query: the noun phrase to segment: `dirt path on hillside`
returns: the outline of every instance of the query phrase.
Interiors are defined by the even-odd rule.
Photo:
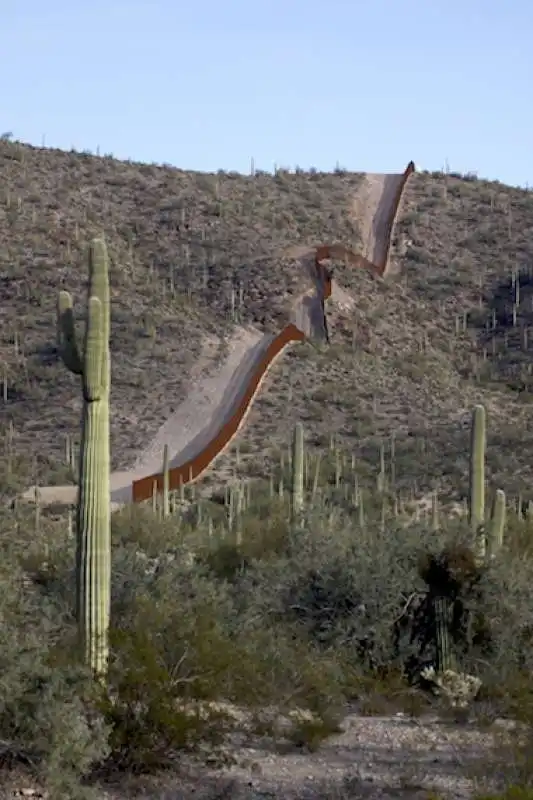
[[[352,202],[351,213],[358,225],[361,233],[362,245],[362,255],[374,264],[383,265],[383,273],[386,277],[395,273],[395,266],[390,257],[390,249],[393,241],[394,225],[399,214],[403,200],[403,192],[399,192],[404,176],[389,174],[367,173],[360,188]],[[399,193],[399,201],[395,217],[391,224],[391,204]],[[374,209],[374,213],[369,213],[369,209]]]
[[[358,223],[362,242],[362,255],[374,263],[379,263],[383,254],[383,249],[379,240],[380,228],[380,202],[384,191],[385,175],[369,173],[365,175],[362,185],[353,200],[351,211],[354,220]],[[369,209],[378,210],[373,213],[368,213]]]

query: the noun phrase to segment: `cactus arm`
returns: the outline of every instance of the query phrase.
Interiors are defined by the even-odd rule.
[[[58,317],[58,343],[60,348],[62,360],[69,371],[77,375],[81,375],[83,371],[83,365],[76,339],[73,310],[72,298],[70,293],[61,290],[58,297],[58,307],[57,311]]]
[[[85,341],[85,363],[83,371],[83,386],[84,398],[88,403],[100,400],[105,389],[105,380],[103,370],[103,366],[105,359],[105,342],[103,330],[103,310],[101,300],[97,297],[90,297],[88,304],[88,316]]]

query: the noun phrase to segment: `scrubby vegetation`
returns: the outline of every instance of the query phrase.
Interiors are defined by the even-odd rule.
[[[178,769],[185,755],[222,766],[231,757],[230,734],[243,729],[312,751],[340,727],[346,703],[356,703],[364,713],[421,712],[437,708],[457,718],[464,713],[485,719],[508,715],[530,723],[533,718],[531,668],[533,653],[531,519],[509,510],[502,546],[492,558],[476,559],[472,527],[466,517],[449,518],[444,509],[425,511],[384,491],[365,498],[341,450],[323,454],[316,481],[316,465],[307,454],[303,515],[293,521],[290,464],[270,482],[235,488],[242,496],[236,513],[234,499],[225,505],[194,499],[187,488],[185,501],[171,497],[169,516],[149,507],[129,507],[113,515],[111,662],[106,686],[97,685],[77,658],[74,611],[75,538],[65,516],[24,506],[1,509],[2,619],[0,733],[4,748],[3,769],[29,770],[56,797],[100,796],[96,784],[120,773],[152,773]],[[482,685],[464,707],[423,675],[430,666],[475,676]],[[449,601],[448,644],[441,648],[431,597]],[[441,663],[443,651],[453,655],[453,664]],[[528,755],[514,745],[516,761]]]

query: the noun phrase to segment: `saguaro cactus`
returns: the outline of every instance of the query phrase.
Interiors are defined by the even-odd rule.
[[[304,503],[304,431],[302,423],[297,423],[294,428],[293,434],[292,451],[291,475],[292,479],[292,515],[293,521],[297,521],[303,511]]]
[[[506,496],[503,490],[498,489],[495,494],[488,540],[488,557],[493,558],[497,555],[501,548],[503,543],[506,515]]]
[[[169,471],[169,449],[167,444],[165,443],[163,453],[163,493],[162,516],[165,519],[169,517],[170,513],[169,488],[169,482],[170,478]]]
[[[433,599],[433,607],[435,618],[436,658],[436,671],[440,673],[450,669],[454,669],[456,665],[454,656],[452,650],[451,638],[449,633],[450,623],[450,618],[453,611],[453,603],[448,597],[436,596]]]
[[[105,676],[108,657],[108,636],[110,609],[111,549],[110,524],[110,450],[109,427],[110,361],[109,339],[110,335],[110,309],[108,263],[106,247],[103,239],[94,239],[89,246],[89,263],[88,312],[83,352],[79,349],[76,338],[71,294],[60,291],[58,302],[58,325],[62,358],[67,368],[75,374],[80,375],[83,395],[82,434],[79,462],[79,483],[77,517],[76,588],[76,610],[82,650],[86,662],[98,676]]]
[[[470,455],[469,496],[469,521],[475,540],[476,551],[479,558],[483,559],[485,555],[486,545],[484,528],[485,516],[485,461],[486,439],[486,417],[484,405],[476,405],[473,410],[472,417]]]

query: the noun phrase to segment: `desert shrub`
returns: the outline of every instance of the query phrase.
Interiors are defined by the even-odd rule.
[[[485,693],[500,698],[499,704],[502,709],[506,706],[520,716],[525,712],[526,719],[533,710],[532,701],[526,702],[526,695],[533,697],[533,684],[529,678],[533,665],[533,610],[531,606],[531,586],[533,567],[531,559],[507,550],[494,560],[480,581],[479,587],[483,594],[482,611],[490,626],[491,646],[490,659],[483,659],[482,666]]]
[[[311,640],[326,647],[339,646],[352,647],[357,641],[362,642],[373,633],[373,658],[378,664],[392,657],[391,624],[397,613],[403,594],[409,595],[420,581],[416,572],[416,551],[410,545],[423,534],[422,530],[411,531],[390,526],[385,532],[374,526],[359,528],[353,521],[340,518],[332,530],[326,515],[317,514],[309,519],[305,529],[291,531],[287,555],[269,563],[255,562],[248,575],[242,577],[238,590],[241,595],[253,595],[255,608],[264,616],[272,615],[281,623],[291,624],[297,621],[304,627]]]
[[[203,557],[201,561],[215,578],[232,582],[238,577],[241,572],[249,567],[249,560],[244,554],[241,547],[228,542],[223,541],[209,550]]]
[[[130,507],[126,507],[112,515],[112,532],[113,542],[117,545],[135,546],[138,551],[142,551],[149,558],[157,557],[171,548],[182,542],[185,537],[179,516],[171,516],[166,519],[162,519],[155,515],[150,506],[135,505]]]
[[[46,598],[39,586],[34,586],[14,558],[9,558],[9,549],[4,546],[0,563],[0,617],[2,621],[0,628],[0,738],[3,744],[2,767],[22,767],[29,770],[54,796],[81,798],[84,791],[80,782],[90,771],[93,765],[107,755],[107,730],[102,716],[91,711],[85,700],[93,690],[89,675],[72,659],[71,620],[59,611],[57,605]],[[65,649],[71,650],[68,660],[58,656]]]
[[[398,670],[408,678],[436,660],[435,639],[425,609],[430,594],[437,589],[439,569],[445,579],[439,591],[449,594],[454,605],[452,639],[460,669],[477,675],[496,692],[503,675],[511,677],[531,663],[533,639],[528,599],[530,595],[531,565],[527,559],[520,562],[506,549],[484,569],[477,569],[472,560],[471,533],[465,521],[446,520],[444,529],[435,532],[422,522],[406,526],[388,522],[384,529],[371,523],[362,528],[348,515],[338,514],[332,526],[326,514],[311,514],[304,529],[290,531],[286,555],[267,561],[254,561],[238,575],[235,584],[236,603],[244,616],[247,604],[259,620],[271,619],[282,628],[294,626],[308,642],[326,651],[333,649],[344,670],[365,675],[373,674],[381,682],[387,673],[395,683]]]
[[[223,712],[207,704],[199,705],[194,690],[184,691],[183,685],[190,676],[186,668],[184,676],[166,656],[165,643],[161,641],[160,632],[154,625],[154,615],[150,614],[148,619],[139,618],[133,628],[113,631],[111,636],[112,650],[108,687],[97,702],[96,707],[103,716],[109,728],[109,754],[100,769],[120,769],[135,773],[145,773],[171,766],[183,751],[194,752],[209,747],[212,754],[223,742],[230,718]],[[151,627],[144,627],[148,621]]]
[[[533,520],[529,514],[526,515],[527,508],[521,508],[520,510],[524,516],[520,519],[516,513],[509,513],[507,516],[504,540],[504,548],[506,553],[513,557],[525,558],[529,560],[533,557]]]
[[[290,525],[287,501],[271,498],[268,489],[256,495],[238,520],[242,542],[237,545],[232,530],[210,535],[200,515],[195,525],[189,518],[160,520],[147,509],[130,510],[113,517],[112,644],[109,690],[95,698],[88,678],[69,658],[67,639],[72,632],[74,543],[63,520],[41,515],[37,537],[33,510],[13,512],[9,521],[0,510],[1,585],[8,587],[0,603],[1,614],[11,615],[0,654],[9,690],[1,701],[0,732],[15,753],[29,754],[48,781],[76,782],[96,767],[149,771],[173,764],[182,752],[223,759],[226,734],[238,723],[234,708],[243,709],[255,729],[312,749],[335,730],[347,695],[367,699],[374,710],[387,711],[378,698],[403,698],[410,708],[421,707],[420,697],[408,688],[405,679],[409,657],[420,654],[422,633],[432,639],[422,608],[431,586],[447,593],[457,605],[457,645],[462,668],[480,675],[484,682],[479,699],[533,720],[531,669],[533,658],[533,621],[530,608],[531,563],[526,524],[510,516],[508,537],[500,554],[483,570],[473,569],[465,554],[471,535],[466,522],[442,519],[443,528],[434,532],[425,522],[409,523],[404,519],[381,518],[381,496],[367,499],[364,526],[338,486],[324,486],[317,503],[308,505],[302,527]],[[76,720],[74,741],[63,738],[66,715]],[[279,718],[301,708],[310,711],[280,728]],[[422,656],[434,662],[435,652],[430,645]],[[415,630],[417,608],[423,628]]]
[[[338,670],[334,661],[314,653],[306,643],[296,641],[290,632],[263,625],[248,624],[237,614],[228,583],[218,584],[195,568],[187,569],[183,564],[172,562],[150,578],[149,591],[139,588],[126,607],[121,603],[112,637],[113,649],[109,690],[97,706],[110,729],[110,753],[105,766],[140,771],[148,771],[168,766],[182,751],[221,759],[225,737],[235,722],[235,717],[217,702],[233,703],[256,714],[267,705],[275,714],[300,704],[316,716],[311,720],[300,720],[295,727],[295,736],[315,742],[335,729],[334,715],[343,699],[338,687]]]

